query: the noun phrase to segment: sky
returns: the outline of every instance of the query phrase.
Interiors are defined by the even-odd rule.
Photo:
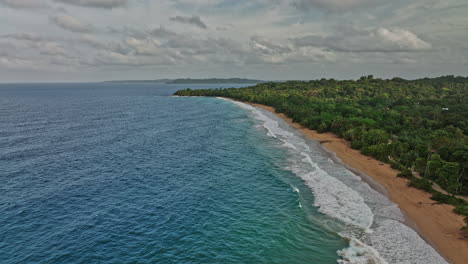
[[[266,80],[306,80],[322,78],[353,79],[370,74],[383,78],[401,77],[410,79],[446,75],[468,76],[468,0],[228,0],[0,0],[0,82],[64,82],[142,79],[233,77],[252,78]]]

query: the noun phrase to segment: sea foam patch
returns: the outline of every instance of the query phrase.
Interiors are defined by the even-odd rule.
[[[358,176],[351,172],[341,165],[330,161],[318,147],[308,144],[302,135],[292,130],[287,123],[265,110],[241,102],[231,101],[236,105],[249,111],[255,119],[259,121],[266,131],[267,135],[281,141],[284,148],[288,149],[289,156],[287,169],[301,178],[314,194],[314,204],[320,212],[338,220],[345,224],[344,230],[339,231],[338,234],[349,241],[349,247],[337,252],[340,257],[339,263],[356,264],[374,263],[378,264],[395,263],[448,263],[412,229],[403,224],[404,218],[397,205],[390,201],[387,197],[373,189]]]

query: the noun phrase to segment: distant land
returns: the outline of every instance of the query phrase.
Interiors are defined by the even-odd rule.
[[[233,84],[255,84],[264,82],[266,81],[252,79],[238,78],[229,78],[225,79],[221,78],[196,79],[186,78],[181,78],[179,79],[166,79],[144,80],[121,80],[105,81],[105,83],[153,83],[176,84],[228,84],[232,83]]]

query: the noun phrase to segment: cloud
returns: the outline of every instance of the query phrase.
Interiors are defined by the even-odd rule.
[[[103,49],[110,49],[108,43],[102,41],[97,37],[95,35],[87,34],[82,34],[77,38],[72,38],[68,40],[70,43],[77,44],[82,44],[84,45],[98,50]]]
[[[126,44],[134,50],[136,55],[143,55],[147,56],[158,55],[162,53],[160,48],[160,44],[156,41],[152,39],[148,38],[144,39],[131,38],[127,38],[125,42]]]
[[[17,34],[0,35],[0,68],[19,70],[55,71],[60,72],[66,70],[70,70],[74,60],[68,47],[64,44],[63,40],[50,38],[28,33],[17,33]]]
[[[294,0],[293,4],[300,9],[304,9],[307,10],[315,7],[320,8],[326,9],[332,11],[341,11],[346,10],[371,3],[376,1],[366,0]]]
[[[359,30],[351,28],[340,29],[335,34],[326,36],[311,35],[299,38],[292,39],[293,43],[299,47],[311,46],[324,47],[333,50],[343,52],[403,52],[426,51],[432,48],[431,44],[421,39],[415,34],[409,30],[398,28],[389,29],[382,27],[368,30]]]
[[[28,9],[43,8],[47,7],[46,1],[42,0],[0,0],[0,4],[11,8],[20,9]]]
[[[214,70],[213,74],[234,74],[236,68],[253,75],[261,73],[283,79],[309,77],[308,73],[323,74],[320,67],[328,68],[331,75],[352,76],[349,72],[374,71],[377,76],[381,73],[399,75],[385,67],[409,68],[408,75],[422,73],[425,66],[440,63],[440,69],[466,69],[468,59],[466,34],[462,34],[467,7],[463,0],[448,0],[444,3],[433,0],[418,0],[414,2],[374,0],[249,0],[232,1],[226,0],[116,0],[0,0],[0,9],[5,11],[0,33],[0,56],[3,67],[18,69],[37,66],[37,71],[66,68],[77,71],[76,78],[90,78],[87,71],[100,72],[90,77],[119,75],[131,79],[153,74],[163,68],[162,74],[175,75],[182,72],[200,73],[198,65],[207,65],[202,71]],[[38,10],[29,8],[48,7],[49,9]],[[4,77],[22,79],[19,69],[17,77]],[[43,25],[44,19],[51,19],[47,25]],[[272,72],[281,68],[285,71]]]
[[[57,39],[49,38],[34,34],[30,33],[17,33],[15,34],[9,34],[0,36],[0,41],[10,41],[8,43],[16,47],[17,50],[29,51],[38,52],[39,54],[54,55],[65,55],[66,53],[61,39]],[[18,55],[15,51],[14,55]],[[5,44],[5,42],[2,43]]]
[[[107,66],[116,67],[114,66],[123,67],[141,67],[159,65],[164,65],[166,66],[174,64],[174,60],[169,56],[165,55],[157,56],[137,56],[130,54],[121,54],[113,51],[105,50],[100,50],[94,57],[83,62],[85,65],[98,67],[103,66]]]
[[[177,36],[178,34],[165,28],[161,26],[158,28],[153,29],[150,33],[153,36],[163,38],[167,38]]]
[[[121,27],[107,26],[105,30],[106,32],[117,36],[122,35],[126,37],[128,36],[140,38],[143,38],[150,34],[149,32],[138,29],[132,28],[130,28],[126,26]]]
[[[0,68],[8,69],[13,70],[38,70],[40,69],[38,65],[33,62],[34,61],[19,58],[7,57],[0,57]]]
[[[36,34],[28,33],[16,33],[14,34],[9,34],[0,36],[0,38],[14,39],[17,40],[30,41],[39,42],[44,41],[47,39],[44,37]]]
[[[65,49],[61,44],[53,42],[47,42],[43,44],[39,51],[39,54],[46,55],[58,55],[67,56],[67,53]]]
[[[90,7],[99,8],[110,9],[125,6],[128,2],[128,0],[55,0],[53,1],[58,2],[77,6]]]
[[[24,47],[21,47],[15,43],[10,41],[6,41],[2,40],[1,42],[0,40],[0,57],[7,57],[18,52],[18,50],[20,50]]]
[[[296,47],[290,43],[284,44],[278,44],[268,39],[259,36],[255,36],[250,39],[250,50],[246,62],[254,64],[266,63],[271,64],[277,64],[299,62],[328,62],[335,61],[335,55],[331,52],[318,47]]]
[[[93,28],[91,25],[85,24],[76,18],[72,16],[65,14],[61,14],[51,17],[50,18],[50,22],[51,21],[58,26],[65,30],[76,33],[88,33],[93,32]]]
[[[284,45],[281,45],[275,44],[268,40],[259,36],[255,36],[251,38],[251,45],[252,49],[264,54],[280,54],[285,53],[292,52],[291,48]]]
[[[208,27],[202,20],[199,16],[190,16],[192,17],[186,16],[176,16],[174,17],[170,17],[170,20],[173,21],[181,23],[193,25],[200,28],[205,29],[209,28]]]

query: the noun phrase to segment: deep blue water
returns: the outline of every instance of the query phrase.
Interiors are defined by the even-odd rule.
[[[193,89],[219,87],[218,85],[97,84],[2,84],[0,88],[0,263],[10,264],[15,263],[211,263],[336,263],[336,251],[346,247],[346,243],[316,220],[320,215],[312,205],[313,195],[300,179],[284,169],[286,152],[277,147],[277,142],[260,129],[246,111],[229,102],[213,98],[178,98],[170,96],[175,90],[188,87]]]

